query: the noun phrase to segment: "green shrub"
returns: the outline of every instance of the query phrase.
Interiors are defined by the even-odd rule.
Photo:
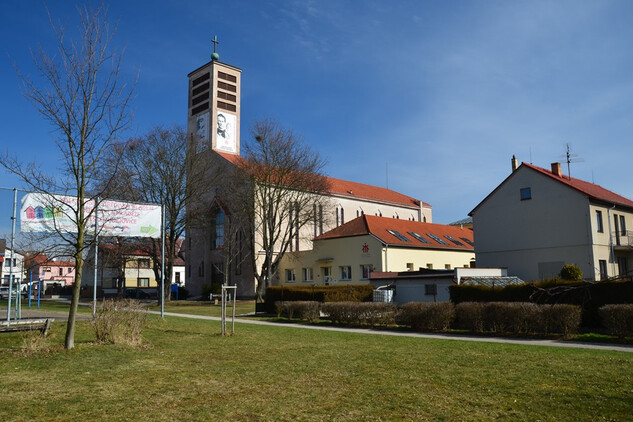
[[[328,302],[321,305],[321,309],[332,323],[337,324],[359,326],[382,326],[395,324],[395,316],[398,308],[392,303],[375,302]]]
[[[484,330],[494,333],[503,333],[524,334],[538,331],[540,326],[540,311],[538,305],[525,302],[490,302],[483,305],[483,320]]]
[[[598,309],[607,304],[618,304],[633,303],[633,281],[618,281],[584,282],[569,280],[564,280],[556,278],[515,286],[509,286],[501,289],[497,288],[493,289],[483,286],[461,285],[453,285],[449,288],[452,302],[456,304],[464,302],[530,302],[540,304],[569,304],[581,306],[582,311],[581,325],[585,327],[600,327],[601,325]]]
[[[130,299],[122,300],[104,300],[95,317],[92,324],[96,335],[97,341],[107,343],[137,346],[142,343],[142,332],[145,326],[147,313],[145,308],[138,301]]]
[[[402,325],[410,326],[413,330],[422,332],[429,331],[444,331],[448,329],[455,316],[455,312],[454,305],[449,302],[428,303],[420,302],[411,302],[403,305],[400,309],[397,315],[396,322]]]
[[[478,333],[484,333],[484,323],[483,310],[486,303],[480,302],[462,302],[455,305],[455,327],[459,329],[463,329]]]
[[[567,304],[555,304],[551,305],[540,305],[541,312],[542,328],[541,332],[548,334],[554,333],[563,334],[564,337],[568,337],[572,334],[577,333],[581,323],[582,311],[580,306]]]
[[[509,320],[511,319],[510,315],[512,311],[510,308],[509,303],[505,302],[490,302],[485,304],[483,311],[484,329],[489,332],[496,333],[506,333],[510,331],[509,327],[510,325]]]
[[[560,272],[560,277],[565,280],[578,281],[582,280],[582,276],[583,274],[581,269],[577,266],[573,264],[569,264],[563,266]]]
[[[265,297],[265,308],[267,312],[275,312],[275,302],[298,301],[337,302],[337,301],[354,302],[372,301],[374,287],[370,285],[348,285],[326,286],[315,286],[271,286],[267,287]]]
[[[633,336],[633,304],[609,304],[599,308],[599,312],[602,323],[603,326],[608,330],[609,334],[622,338],[629,336]]]
[[[283,315],[290,319],[297,318],[311,322],[318,320],[320,316],[320,303],[315,301],[296,301],[292,302],[277,302],[275,303],[278,318]]]

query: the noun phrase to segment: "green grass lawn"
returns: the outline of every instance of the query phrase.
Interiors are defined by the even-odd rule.
[[[75,350],[62,351],[65,324],[56,323],[47,342],[50,348],[25,356],[21,349],[24,335],[19,333],[0,333],[0,420],[237,420],[242,421],[315,420],[592,420],[629,420],[633,414],[633,353],[393,337],[238,324],[234,337],[221,337],[219,322],[151,316],[144,334],[145,346],[140,348],[95,344],[90,322],[79,322]]]

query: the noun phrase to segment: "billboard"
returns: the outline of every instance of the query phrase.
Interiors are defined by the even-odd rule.
[[[147,237],[160,238],[161,210],[160,205],[122,202],[117,201],[104,200],[98,203],[98,234],[104,236]],[[72,233],[76,232],[76,220],[75,213],[78,201],[76,197],[63,195],[52,195],[37,193],[30,193],[23,196],[20,213],[21,231],[26,232],[63,232]],[[88,222],[87,232],[94,233],[95,228],[95,213],[92,214]],[[85,202],[84,208],[86,215],[94,210],[95,201],[91,200]]]
[[[237,152],[236,143],[236,130],[237,126],[236,121],[236,116],[232,114],[224,112],[218,112],[216,118],[217,127],[216,130],[216,148],[225,151],[235,153]]]

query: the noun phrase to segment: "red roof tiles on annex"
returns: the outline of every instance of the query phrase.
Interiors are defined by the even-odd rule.
[[[330,193],[336,195],[364,200],[374,200],[402,205],[417,209],[421,205],[427,208],[431,208],[430,204],[418,200],[414,198],[386,188],[338,179],[325,176],[330,185]],[[216,151],[214,152],[233,164],[238,165],[243,162],[243,158],[237,155]]]
[[[473,230],[456,226],[452,226],[375,216],[363,215],[331,230],[315,238],[315,240],[320,240],[372,234],[385,244],[410,247],[440,249],[453,249],[473,251],[474,247],[463,240],[464,238],[473,243]],[[429,243],[422,243],[408,232],[414,232],[426,239]],[[392,234],[388,230],[396,231],[410,241],[405,241]],[[443,240],[447,244],[441,244],[428,235],[432,234]],[[451,236],[463,245],[457,245],[445,236]]]

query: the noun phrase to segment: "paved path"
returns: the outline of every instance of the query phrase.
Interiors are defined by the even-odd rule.
[[[41,310],[36,308],[30,308],[30,309],[25,306],[21,309],[22,319],[29,318],[36,318],[40,319],[45,318],[51,318],[57,321],[67,321],[68,317],[68,312],[56,311],[45,310]],[[88,320],[92,319],[91,314],[77,312],[77,320]],[[0,321],[6,321],[6,307],[0,309]],[[11,316],[11,320],[14,321],[15,312],[12,308]]]
[[[431,334],[382,330],[367,328],[353,328],[273,322],[254,319],[245,316],[236,319],[236,323],[285,327],[287,328],[317,330],[375,335],[435,339],[459,341],[466,341],[511,344],[553,347],[617,351],[633,353],[633,345],[622,345],[599,343],[593,343],[540,339],[522,339],[465,335],[451,334]],[[23,308],[22,307],[22,318],[52,318],[57,321],[66,321],[69,314],[62,312]],[[220,321],[220,317],[207,316],[165,312],[164,315],[168,317],[174,317],[205,320]],[[77,320],[90,320],[92,315],[85,313],[77,313]],[[0,320],[6,320],[6,308],[0,308]],[[147,311],[151,314],[160,315],[160,311]]]
[[[520,339],[497,337],[474,336],[450,334],[427,334],[421,333],[380,330],[365,328],[352,328],[297,324],[272,322],[246,318],[236,318],[236,323],[240,323],[260,325],[277,326],[290,328],[318,330],[364,334],[391,336],[449,340],[497,343],[570,348],[617,351],[633,353],[633,345],[621,345],[598,343],[577,342],[556,340],[540,339]],[[220,317],[205,316],[165,312],[164,316],[206,320],[221,321]],[[149,311],[149,313],[160,315],[160,311]]]

